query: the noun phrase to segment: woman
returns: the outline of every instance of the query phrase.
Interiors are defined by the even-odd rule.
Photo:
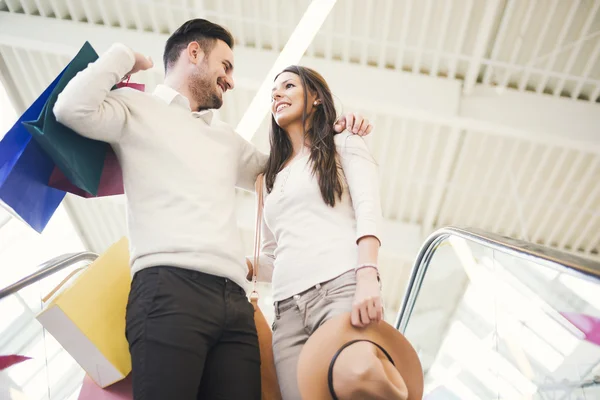
[[[290,66],[276,77],[272,95],[271,151],[265,173],[265,196],[261,251],[258,274],[259,281],[272,281],[276,317],[273,326],[273,347],[278,378],[284,399],[300,399],[296,375],[298,358],[304,344],[312,333],[327,320],[342,313],[351,311],[351,323],[360,328],[383,319],[383,309],[377,264],[379,247],[378,228],[381,215],[378,182],[377,167],[362,138],[349,133],[335,134],[333,128],[336,112],[331,92],[323,77],[313,70],[298,66]]]

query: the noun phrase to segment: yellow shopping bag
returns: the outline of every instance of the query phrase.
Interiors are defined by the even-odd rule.
[[[125,322],[126,306],[131,284],[131,275],[129,263],[128,241],[123,237],[75,278],[69,286],[57,295],[37,317],[46,330],[54,337],[100,387],[105,387],[125,378],[131,370],[131,359],[125,334]]]

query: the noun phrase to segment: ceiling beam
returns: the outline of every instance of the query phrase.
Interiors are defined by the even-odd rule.
[[[74,56],[87,39],[98,53],[103,53],[114,43],[121,42],[133,48],[134,50],[152,57],[155,62],[155,68],[162,69],[162,52],[167,39],[168,35],[113,28],[107,26],[28,15],[11,13],[0,13],[0,44],[60,55]]]
[[[585,151],[598,152],[600,148],[600,137],[597,132],[600,125],[600,104],[581,101],[574,101],[570,99],[508,89],[498,89],[481,85],[476,85],[470,94],[462,97],[459,116],[463,118],[481,120],[523,132],[522,139],[538,137],[551,140],[555,139],[556,144],[568,146],[572,143],[577,143],[579,148]]]
[[[453,128],[513,137],[540,143],[553,144],[585,151],[600,153],[597,131],[600,105],[507,89],[500,90],[474,85],[470,94],[461,94],[461,81],[413,74],[304,56],[301,63],[317,70],[325,77],[339,102],[340,110],[363,111],[369,118],[377,114],[384,114],[400,118],[439,124]],[[119,41],[158,60],[162,60],[162,49],[168,35],[119,29],[84,23],[11,13],[0,13],[0,45],[4,45],[71,56],[81,47],[83,40],[88,39],[99,53],[103,52],[113,43]],[[258,88],[277,58],[277,52],[239,46],[234,49],[236,60],[236,80],[241,87]],[[4,77],[5,81],[20,81],[26,77]],[[162,68],[158,61],[156,67],[162,75]]]
[[[461,85],[459,81],[431,77],[344,63],[311,57],[303,57],[299,63],[315,69],[325,77],[334,93],[344,108],[348,103],[363,109],[377,111],[376,107],[369,106],[372,99],[394,108],[416,108],[443,115],[455,115],[459,109]],[[105,52],[114,42],[121,42],[140,52],[150,56],[155,60],[155,68],[162,73],[162,53],[168,35],[114,28],[86,23],[10,13],[0,13],[0,45],[15,47],[36,51],[63,55],[71,57],[79,50],[85,40],[89,41],[98,53]],[[236,62],[235,75],[236,83],[242,82],[247,89],[253,86],[257,89],[265,79],[265,73],[271,69],[280,53],[241,46],[235,46],[234,51]]]
[[[499,0],[489,0],[485,2],[485,9],[479,25],[479,31],[476,35],[476,41],[472,56],[470,60],[467,72],[465,76],[464,85],[464,93],[469,94],[477,81],[481,69],[482,63],[488,49],[489,40],[493,30],[496,25],[494,22],[496,18],[497,11],[499,7]]]

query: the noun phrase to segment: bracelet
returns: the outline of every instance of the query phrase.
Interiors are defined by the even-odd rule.
[[[373,268],[376,270],[377,274],[377,282],[378,280],[380,290],[382,290],[382,283],[379,272],[378,267],[376,264],[372,264],[366,263],[367,264],[362,264],[356,267],[355,270],[355,275],[359,270],[367,268]]]
[[[355,268],[355,273],[358,273],[359,270],[367,268],[373,268],[375,269],[377,273],[377,278],[379,282],[380,280],[380,276],[378,268],[379,267],[375,264],[366,263],[360,265]]]

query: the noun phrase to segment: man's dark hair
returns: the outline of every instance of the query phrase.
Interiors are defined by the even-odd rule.
[[[204,19],[194,19],[186,22],[173,33],[166,42],[163,59],[165,70],[179,59],[180,53],[187,47],[189,43],[194,41],[198,42],[206,55],[209,55],[216,44],[216,40],[222,40],[233,50],[234,41],[233,37],[229,31],[221,26]]]

